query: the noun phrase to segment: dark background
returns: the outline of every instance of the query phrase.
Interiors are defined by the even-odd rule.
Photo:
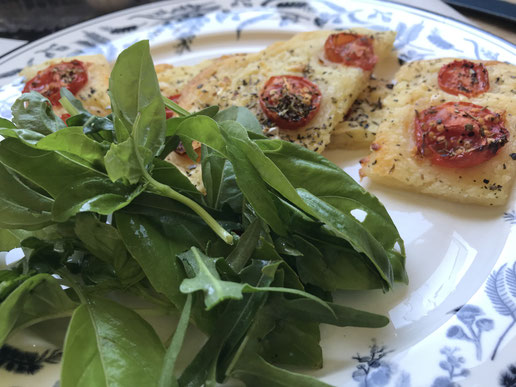
[[[56,31],[67,27],[117,10],[153,2],[158,0],[0,0],[0,38],[8,38],[32,41]],[[474,19],[480,19],[485,22],[495,24],[502,28],[515,29],[514,22],[479,12],[464,7],[464,3],[478,2],[479,0],[445,0],[465,16]],[[503,3],[510,4],[496,0],[480,0],[492,5]],[[505,16],[516,17],[510,14]]]

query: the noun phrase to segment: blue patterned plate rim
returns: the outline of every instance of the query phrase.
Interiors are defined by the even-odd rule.
[[[133,13],[138,9],[145,10],[162,7],[167,4],[179,3],[183,0],[165,0],[154,3],[145,4],[118,11],[89,20],[80,23],[56,32],[32,42],[26,44],[0,56],[0,66],[19,55],[46,42],[54,40],[59,37],[67,34],[73,31],[80,30],[88,26],[100,23],[113,17],[117,17]],[[515,45],[499,36],[481,28],[449,16],[442,15],[437,13],[414,6],[405,4],[401,4],[391,0],[383,0],[383,2],[376,0],[365,0],[364,3],[379,5],[383,3],[389,3],[389,7],[402,9],[408,12],[412,11],[421,14],[430,19],[438,21],[452,21],[459,26],[466,27],[473,32],[479,32],[484,39],[486,35],[516,50],[516,45]]]

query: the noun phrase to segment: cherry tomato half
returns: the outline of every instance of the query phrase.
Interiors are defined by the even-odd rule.
[[[259,98],[261,107],[265,115],[279,127],[285,129],[296,129],[304,126],[313,119],[319,110],[321,98],[321,93],[317,85],[302,77],[289,75],[284,75],[280,76],[273,76],[266,82],[262,90]]]
[[[342,33],[333,34],[328,37],[325,43],[324,47],[326,58],[331,61],[353,67],[359,67],[366,71],[372,71],[378,59],[374,52],[373,43],[373,39],[367,36],[363,35],[342,32]]]
[[[70,62],[64,62],[52,65],[43,70],[39,71],[36,76],[27,82],[22,93],[33,91],[38,92],[50,100],[51,104],[55,106],[59,106],[60,92],[60,87],[65,87],[74,95],[88,82],[88,77],[86,69],[82,61],[74,60]]]
[[[431,107],[421,112],[416,112],[415,123],[415,136],[418,153],[427,158],[434,164],[446,167],[463,168],[479,165],[495,156],[499,149],[507,143],[509,138],[509,133],[504,126],[504,118],[499,114],[491,111],[484,107],[466,102],[448,102],[437,106]]]
[[[181,96],[181,94],[175,94],[177,95],[170,96],[167,98],[176,103],[177,103],[179,99]],[[170,109],[168,108],[166,108],[166,119],[168,119],[174,116],[175,113]]]
[[[64,122],[66,125],[66,120],[71,117],[71,115],[67,113],[65,113],[61,115],[61,118]]]
[[[454,95],[462,94],[468,97],[472,97],[477,96],[489,90],[489,82],[488,71],[482,63],[475,63],[465,60],[451,62],[442,66],[438,75],[438,83],[440,88],[447,93]]]

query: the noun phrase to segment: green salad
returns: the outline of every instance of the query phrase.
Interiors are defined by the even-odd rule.
[[[112,112],[108,117],[93,116],[64,88],[60,102],[71,115],[65,123],[53,113],[49,100],[35,92],[25,93],[12,105],[13,120],[0,119],[0,196],[0,252],[22,247],[24,258],[0,271],[0,347],[16,331],[46,320],[70,316],[64,343],[60,386],[214,386],[235,377],[249,386],[323,386],[327,384],[291,370],[322,368],[319,324],[381,328],[390,322],[386,317],[331,302],[333,290],[391,289],[394,282],[407,282],[403,241],[383,205],[342,170],[322,156],[297,145],[264,137],[259,123],[250,111],[237,106],[221,111],[215,106],[191,114],[161,95],[147,40],[122,51],[113,69],[109,84]],[[174,166],[163,159],[181,143],[193,161],[198,157],[191,145],[193,139],[201,143],[202,180],[206,191],[204,195]],[[123,304],[121,293],[143,299],[159,311],[178,315],[178,328],[170,328],[170,339],[162,341],[145,318],[145,311]],[[175,369],[189,324],[193,324],[207,336],[205,342],[185,369]],[[165,119],[165,106],[177,113],[174,118]],[[353,211],[365,214],[359,221]]]

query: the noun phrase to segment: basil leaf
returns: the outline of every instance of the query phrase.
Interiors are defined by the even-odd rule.
[[[0,345],[4,343],[6,338],[13,329],[19,329],[47,319],[69,316],[71,311],[75,308],[76,304],[70,300],[55,278],[47,274],[39,274],[27,279],[13,291],[9,295],[4,301],[0,303]]]
[[[108,215],[126,206],[137,196],[143,191],[144,187],[142,186],[133,187],[124,185],[120,183],[113,183],[106,177],[91,177],[83,180],[74,184],[69,185],[67,190],[61,193],[56,197],[52,211],[54,221],[62,222],[81,212],[93,212],[104,215]]]
[[[239,189],[233,167],[230,161],[221,157],[213,150],[202,144],[201,153],[202,177],[204,186],[206,191],[205,202],[209,207],[220,210],[224,205],[228,205],[234,212],[241,212],[243,197],[242,193]]]
[[[2,215],[0,218],[0,228],[33,230],[42,228],[53,223],[50,212],[53,201],[28,187],[16,176],[0,163],[0,184],[2,188],[0,191],[0,212]]]
[[[156,291],[163,294],[180,310],[184,304],[185,296],[179,291],[179,287],[184,277],[184,271],[175,256],[187,249],[191,246],[185,241],[171,239],[164,236],[160,225],[152,222],[144,216],[119,212],[114,215],[119,233],[127,249],[140,265],[145,273],[150,282]]]
[[[351,244],[356,251],[363,253],[368,257],[388,285],[392,287],[393,277],[392,267],[385,251],[379,242],[363,227],[349,215],[344,214],[309,192],[301,188],[296,191],[317,216],[329,226],[331,230]]]
[[[91,213],[77,214],[74,231],[87,250],[104,262],[110,265],[114,270],[123,285],[129,285],[141,280],[144,275],[139,265],[129,254],[116,228],[111,225],[101,222]]]
[[[176,166],[163,160],[155,159],[151,174],[153,178],[162,183],[167,185],[181,193],[189,196],[195,199],[199,200],[202,195],[186,176],[182,174]]]
[[[319,369],[323,367],[322,349],[319,344],[320,342],[320,335],[319,324],[301,318],[297,320],[278,320],[273,330],[262,339],[261,343],[262,351],[262,355],[265,360],[275,364],[287,365],[312,369]]]
[[[135,312],[115,302],[106,299],[92,298],[77,308],[72,317],[66,336],[61,374],[61,385],[65,387],[133,385],[142,386],[154,386],[158,384],[161,367],[164,355],[164,347],[152,327]]]
[[[303,253],[303,256],[297,257],[296,262],[297,271],[299,276],[304,283],[309,283],[317,286],[325,290],[332,291],[338,289],[355,290],[381,288],[384,283],[375,269],[358,253],[351,248],[343,246],[334,245],[324,242],[298,236],[293,236],[296,248]]]
[[[237,106],[233,106],[218,112],[213,119],[219,123],[226,121],[234,121],[240,124],[249,131],[258,134],[263,135],[263,130],[262,126],[259,122],[254,114],[248,109],[244,107]]]
[[[271,140],[265,141],[259,140],[255,142],[264,152],[281,170],[295,188],[303,188],[347,214],[354,210],[364,211],[366,217],[361,223],[385,248],[394,270],[394,280],[406,282],[407,276],[404,268],[405,260],[405,254],[403,242],[392,220],[384,207],[377,198],[365,190],[340,168],[322,156],[297,145],[277,140]]]
[[[258,243],[262,229],[261,222],[257,217],[248,227],[241,236],[236,247],[228,256],[226,260],[230,267],[236,272],[241,271],[245,266],[247,262],[251,257]]]
[[[35,91],[30,91],[32,92],[22,94],[15,102],[12,107],[13,122],[18,128],[31,130],[46,135],[57,131],[66,127],[66,126],[62,119],[54,114],[50,101]]]
[[[71,184],[75,184],[79,183],[84,179],[95,177],[103,177],[105,175],[77,158],[70,154],[64,154],[53,151],[46,151],[32,148],[13,138],[7,138],[0,142],[0,162],[9,168],[15,171],[35,184],[47,191],[51,196],[55,198]]]
[[[165,133],[165,108],[162,100],[158,81],[152,60],[148,41],[140,41],[126,49],[119,55],[112,70],[109,82],[109,90],[112,102],[115,101],[113,108],[114,115],[120,119],[125,128],[132,129],[139,113],[143,116],[144,109],[149,109],[144,121],[150,125],[140,128],[141,132],[138,136],[137,143],[150,149],[154,155],[163,142]]]
[[[104,170],[104,158],[108,149],[107,146],[91,139],[83,133],[82,127],[67,127],[45,137],[40,140],[36,145],[38,149],[65,152],[73,154],[89,162],[100,170]]]
[[[323,307],[318,303],[306,298],[290,299],[281,298],[281,301],[277,301],[273,306],[274,314],[283,318],[294,321],[307,321],[329,324],[342,327],[349,326],[376,328],[384,327],[389,324],[389,319],[384,316],[351,308],[333,303],[327,303],[333,311],[333,315],[328,309]]]
[[[122,180],[131,184],[137,183],[144,174],[143,168],[148,168],[154,156],[159,155],[164,145],[166,128],[165,119],[165,110],[151,56],[148,41],[141,41],[124,50],[119,56],[112,71],[110,79],[110,93],[115,120],[115,127],[119,144],[112,144],[105,158],[106,169],[112,181]],[[128,132],[122,135],[123,127]]]
[[[9,251],[12,249],[19,247],[21,240],[21,238],[16,234],[18,233],[11,231],[13,230],[5,229],[0,229],[0,252],[5,251]]]
[[[137,155],[135,153],[135,145],[134,141],[131,137],[119,144],[112,144],[104,159],[105,164],[108,175],[112,182],[120,181],[119,180],[126,184],[137,184],[140,180],[143,174]],[[152,156],[151,151],[145,148],[139,148],[140,157],[147,160]]]
[[[263,386],[274,387],[289,387],[293,386],[300,387],[331,387],[331,386],[312,377],[291,372],[274,366],[267,362],[256,353],[252,354],[250,353],[239,361],[236,366],[231,375],[232,376],[245,382],[247,387],[259,387]]]

